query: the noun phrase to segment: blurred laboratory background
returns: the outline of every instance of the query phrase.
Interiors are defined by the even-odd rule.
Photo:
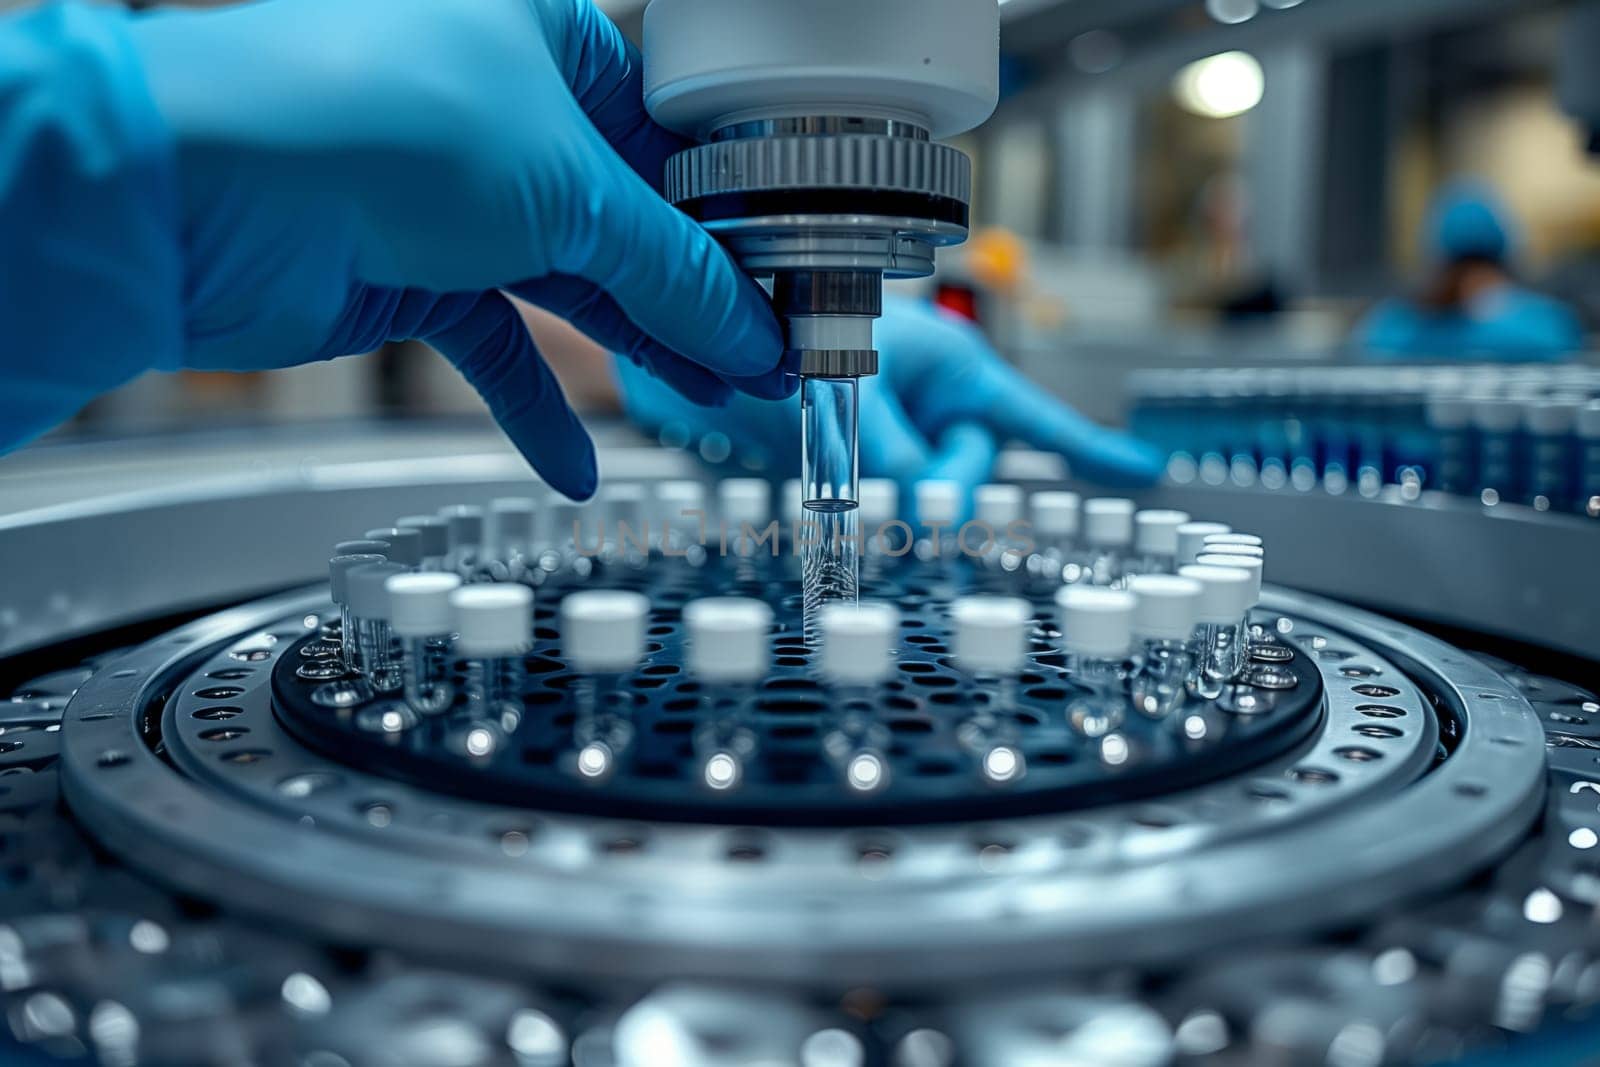
[[[1409,364],[1550,361],[1590,363],[1600,316],[1600,165],[1587,153],[1589,130],[1561,104],[1564,28],[1586,5],[1536,0],[1010,0],[1002,3],[1002,100],[994,118],[958,144],[976,161],[972,241],[942,257],[933,284],[943,302],[978,319],[1005,357],[1095,418],[1120,425],[1140,403],[1140,371],[1217,367],[1311,369],[1384,357]],[[450,367],[421,345],[401,344],[376,354],[267,374],[151,374],[92,404],[62,436],[426,414],[484,421],[481,404]],[[1483,282],[1483,269],[1509,276],[1529,301],[1506,312],[1512,334],[1472,328],[1419,337],[1409,307],[1440,308]],[[602,366],[547,340],[575,402],[593,413],[617,408]],[[1469,219],[1456,218],[1455,247],[1440,247],[1440,199],[1475,200],[1500,227],[1501,244],[1488,256]],[[637,40],[644,0],[604,0],[602,6]]]

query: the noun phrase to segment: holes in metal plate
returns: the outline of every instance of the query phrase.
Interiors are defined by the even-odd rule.
[[[1361,684],[1352,687],[1352,691],[1360,695],[1376,698],[1388,698],[1400,695],[1400,690],[1391,686],[1376,684]]]
[[[1402,737],[1404,732],[1397,728],[1377,723],[1364,723],[1352,726],[1352,731],[1362,736],[1374,739],[1392,739]]]
[[[222,721],[234,718],[242,714],[244,710],[241,706],[214,706],[197,709],[191,713],[193,718],[204,721]]]
[[[1365,717],[1377,719],[1392,719],[1404,717],[1407,713],[1404,709],[1394,706],[1378,704],[1364,704],[1356,706],[1355,710]]]
[[[1354,763],[1374,762],[1383,758],[1381,753],[1373,749],[1363,746],[1343,746],[1333,750],[1333,754],[1339,758]]]

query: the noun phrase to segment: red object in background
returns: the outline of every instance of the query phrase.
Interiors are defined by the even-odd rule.
[[[972,322],[979,322],[976,290],[969,286],[952,284],[940,284],[933,299],[935,304],[951,311]]]

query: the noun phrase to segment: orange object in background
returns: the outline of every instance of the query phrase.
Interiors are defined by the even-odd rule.
[[[966,262],[973,279],[979,287],[1002,294],[1011,294],[1022,285],[1028,269],[1028,257],[1026,243],[1014,233],[1003,228],[992,227],[978,230],[970,239]]]

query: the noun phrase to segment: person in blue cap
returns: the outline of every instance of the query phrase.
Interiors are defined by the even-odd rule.
[[[591,496],[597,481],[594,447],[507,294],[556,313],[639,372],[623,377],[623,394],[662,382],[674,400],[740,431],[734,396],[779,401],[797,388],[778,322],[764,293],[699,226],[658,195],[666,157],[686,146],[645,113],[640,55],[590,0],[277,0],[224,7],[139,14],[86,2],[47,3],[0,19],[0,453],[67,420],[88,401],[150,369],[257,371],[373,350],[390,340],[424,339],[452,362],[476,389],[511,441],[552,487],[576,499]],[[1148,483],[1162,468],[1154,451],[1088,422],[1008,369],[975,332],[906,304],[885,325],[884,380],[895,399],[869,409],[862,434],[894,442],[893,473],[908,478],[949,469],[982,481],[998,441],[1014,436],[1054,449],[1111,483]],[[653,395],[628,406],[653,418],[667,402]]]
[[[1493,191],[1479,182],[1461,181],[1442,190],[1429,214],[1427,237],[1433,266],[1431,278],[1417,297],[1388,300],[1377,306],[1358,327],[1354,341],[1371,358],[1380,360],[1451,359],[1515,362],[1557,361],[1571,358],[1583,347],[1584,337],[1579,316],[1564,304],[1519,285],[1514,276],[1515,241],[1507,212]]]

